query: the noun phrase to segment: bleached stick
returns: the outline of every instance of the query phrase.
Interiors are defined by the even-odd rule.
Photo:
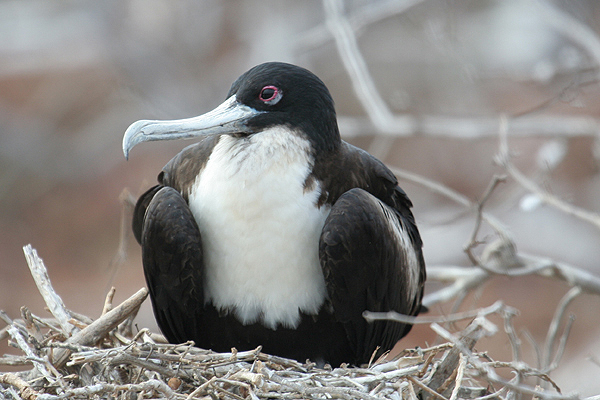
[[[77,328],[69,322],[71,316],[69,311],[58,294],[54,291],[46,268],[43,261],[38,255],[36,250],[29,244],[22,248],[23,250],[30,270],[38,289],[50,311],[56,319],[65,333],[70,335],[76,332]]]
[[[146,288],[142,288],[128,299],[110,311],[105,314],[97,320],[72,336],[65,342],[68,344],[74,344],[86,346],[94,345],[99,342],[102,338],[123,321],[132,313],[136,311],[147,297],[148,291]],[[59,349],[55,354],[53,361],[54,366],[60,367],[66,363],[71,353],[70,349]]]
[[[8,373],[0,375],[0,384],[11,385],[18,389],[21,397],[26,400],[34,400],[37,398],[38,394],[28,383],[15,374],[11,373]]]

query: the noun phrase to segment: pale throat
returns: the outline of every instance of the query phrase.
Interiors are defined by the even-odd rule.
[[[329,212],[329,207],[316,207],[321,190],[319,184],[305,185],[314,165],[308,140],[284,127],[274,127],[245,138],[226,136],[220,138],[204,168],[189,193],[190,208],[199,226],[204,254],[205,302],[233,314],[244,324],[259,322],[274,329],[279,325],[291,328],[296,327],[300,321],[300,313],[317,314],[326,298],[326,288],[319,260],[318,245],[324,222]]]

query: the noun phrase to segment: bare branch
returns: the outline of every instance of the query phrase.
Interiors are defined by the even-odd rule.
[[[531,255],[520,251],[519,257],[525,265],[529,265],[532,271],[541,276],[562,280],[573,286],[577,286],[586,292],[597,295],[600,294],[600,277],[592,274],[581,268],[573,266],[563,262],[558,262],[545,257]]]
[[[518,269],[501,271],[494,271],[498,274],[509,276],[538,275],[543,277],[562,280],[573,286],[580,287],[584,292],[600,295],[600,278],[580,268],[546,258],[519,252],[517,256],[522,266]],[[448,266],[441,266],[429,265],[427,269],[428,281],[450,282],[450,285],[431,293],[426,294],[423,299],[423,304],[428,307],[432,305],[449,301],[465,291],[469,291],[481,285],[495,275],[489,272],[489,268],[485,269],[474,267]]]
[[[509,128],[509,121],[504,115],[501,119],[499,132],[500,142],[499,149],[499,153],[496,159],[501,166],[504,167],[508,174],[527,190],[536,195],[544,202],[568,214],[576,217],[595,226],[598,229],[600,229],[600,215],[596,213],[590,212],[576,207],[563,201],[539,187],[539,186],[528,178],[512,164],[510,152],[507,139]]]
[[[8,330],[8,332],[12,338],[27,357],[33,364],[35,368],[40,374],[51,382],[56,380],[48,370],[47,365],[47,361],[36,354],[34,352],[21,333],[15,326],[11,326]]]
[[[105,302],[103,308],[101,315],[105,315],[108,312],[113,309],[112,303],[114,296],[116,292],[116,288],[113,286],[108,292],[106,296]]]
[[[468,319],[472,319],[479,316],[483,316],[491,314],[500,313],[517,314],[516,310],[511,307],[507,306],[501,301],[498,301],[487,307],[448,315],[438,316],[411,316],[398,313],[393,311],[387,312],[375,312],[367,311],[363,312],[363,317],[370,322],[377,320],[389,320],[413,325],[420,324],[442,323],[453,322]]]
[[[474,267],[455,267],[427,266],[428,281],[436,280],[442,282],[452,282],[452,284],[446,287],[431,293],[426,294],[423,298],[423,305],[429,308],[436,304],[447,302],[451,300],[461,293],[471,290],[479,286],[492,277],[492,275],[482,269]]]
[[[358,11],[348,16],[348,22],[354,32],[359,31],[366,26],[377,22],[383,19],[398,15],[425,1],[423,0],[409,0],[401,2],[394,0],[386,0],[377,2],[367,3]],[[320,46],[333,39],[331,31],[326,25],[319,25],[302,35],[295,44],[299,51],[303,51]]]
[[[504,325],[504,329],[509,339],[511,345],[512,353],[512,357],[513,361],[517,362],[521,362],[521,353],[520,349],[521,341],[518,336],[514,328],[512,321],[517,314],[513,312],[503,312]]]
[[[459,349],[467,357],[469,361],[488,381],[503,385],[505,387],[516,392],[535,396],[542,399],[576,399],[577,395],[565,395],[558,393],[551,393],[539,391],[534,388],[524,384],[518,384],[512,381],[507,381],[499,376],[491,367],[489,363],[484,363],[475,356],[468,347],[461,343],[460,340],[437,324],[432,324],[432,329],[445,339],[455,344],[455,347]],[[472,323],[472,328],[480,335],[488,335],[494,333],[494,329],[493,324],[481,318],[479,318]],[[543,373],[535,373],[538,375],[543,375]]]
[[[392,172],[400,179],[406,180],[423,187],[447,198],[464,207],[475,209],[476,205],[472,201],[462,194],[451,189],[446,186],[422,176],[414,173],[397,168],[391,167]],[[481,212],[481,218],[491,226],[496,231],[508,232],[507,230],[501,222],[487,212]]]
[[[11,373],[7,373],[0,376],[0,384],[11,385],[17,388],[21,397],[26,400],[35,400],[39,394],[25,381],[16,375]]]
[[[464,246],[464,250],[467,254],[473,265],[481,265],[481,263],[473,253],[472,249],[478,245],[477,238],[478,233],[483,219],[483,209],[486,202],[489,198],[494,190],[500,183],[505,182],[506,178],[505,176],[497,176],[496,174],[486,189],[481,199],[477,204],[477,215],[475,225],[468,243]],[[503,232],[497,232],[502,236]]]
[[[127,318],[132,313],[136,312],[142,303],[146,298],[148,294],[147,288],[142,288],[128,299],[104,315],[84,329],[75,334],[67,340],[67,344],[88,345],[94,345],[106,335],[110,331]],[[57,351],[53,360],[53,364],[59,367],[65,364],[70,354],[69,349],[61,349],[61,351]]]
[[[591,28],[554,5],[552,2],[544,1],[546,2],[536,2],[534,7],[541,12],[538,13],[549,25],[553,27],[563,35],[576,43],[583,48],[587,50],[588,54],[595,60],[597,66],[600,66],[600,39],[596,33]],[[598,72],[600,79],[600,69]]]
[[[59,323],[64,331],[70,334],[76,332],[77,328],[73,325],[69,323],[71,316],[69,311],[64,304],[62,300],[54,290],[50,281],[47,270],[42,260],[38,255],[35,249],[28,243],[23,249],[29,268],[40,293],[43,297],[50,311]]]
[[[386,131],[381,131],[373,125],[369,119],[344,116],[337,117],[343,138],[351,138],[377,134],[399,137],[407,137],[414,136],[438,138],[448,138],[468,140],[490,138],[497,137],[498,117],[454,117],[431,115],[423,115],[418,116],[404,115],[395,117],[394,125]],[[511,120],[511,128],[509,133],[510,137],[528,137],[549,138],[562,137],[566,138],[579,137],[588,137],[595,138],[600,128],[600,119],[589,116],[555,115],[525,115]]]
[[[334,36],[336,45],[344,66],[350,77],[356,97],[361,103],[368,115],[371,121],[380,131],[385,132],[394,129],[396,122],[393,114],[381,96],[370,74],[366,63],[359,49],[354,32],[343,14],[343,3],[339,0],[324,0],[324,6],[326,17],[326,24]]]
[[[548,367],[548,371],[552,371],[559,367],[558,365],[563,356],[567,341],[573,324],[575,320],[575,315],[570,315],[566,322],[565,327],[558,343],[556,353],[552,362]]]
[[[570,289],[562,298],[556,310],[553,318],[550,324],[546,340],[545,349],[544,365],[542,366],[547,370],[549,370],[550,365],[555,358],[553,355],[553,350],[556,345],[556,340],[559,327],[567,308],[572,301],[579,296],[582,292],[581,288],[576,286]]]

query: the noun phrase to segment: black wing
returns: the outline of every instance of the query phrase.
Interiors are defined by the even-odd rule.
[[[415,315],[420,311],[425,277],[425,266],[421,249],[422,243],[410,209],[411,203],[405,193],[398,187],[392,173],[377,160],[363,152],[358,152],[357,157],[363,158],[362,166],[369,176],[378,176],[378,182],[361,180],[359,172],[349,171],[345,176],[351,176],[354,185],[365,187],[350,189],[337,198],[325,223],[320,240],[320,259],[335,317],[343,323],[358,362],[367,362],[378,348],[377,356],[392,348],[396,342],[408,333],[412,326],[389,321],[366,322],[362,316],[363,311],[395,311],[408,315]]]
[[[145,214],[141,237],[143,266],[147,284],[150,292],[154,313],[159,327],[170,343],[181,343],[195,337],[199,329],[198,325],[203,310],[204,296],[202,286],[202,247],[200,234],[196,222],[185,201],[177,190],[169,187],[160,187],[149,202]]]
[[[203,275],[203,257],[201,237],[197,224],[188,206],[187,196],[192,185],[217,141],[218,136],[210,136],[193,145],[189,146],[172,159],[163,169],[159,176],[160,184],[151,188],[138,199],[133,216],[133,230],[136,238],[142,247],[142,258],[145,276],[151,297],[154,312],[158,325],[169,342],[178,343],[197,338],[201,331],[201,322],[204,310]]]

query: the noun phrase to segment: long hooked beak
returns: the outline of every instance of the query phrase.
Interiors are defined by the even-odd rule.
[[[247,123],[253,116],[263,113],[238,102],[235,95],[233,95],[216,108],[202,115],[186,119],[172,120],[140,120],[130,125],[123,136],[123,152],[126,159],[128,159],[129,153],[133,147],[142,142],[163,140],[186,139],[197,137],[203,135],[215,134],[254,133]]]

